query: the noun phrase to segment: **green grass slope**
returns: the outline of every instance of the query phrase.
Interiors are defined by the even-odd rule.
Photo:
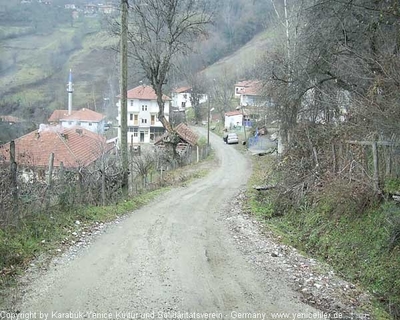
[[[64,25],[45,35],[37,34],[24,34],[24,30],[11,28],[3,32],[9,32],[17,36],[0,41],[1,58],[0,89],[0,103],[4,110],[8,110],[26,118],[33,118],[43,122],[55,108],[66,108],[67,100],[66,87],[69,69],[73,70],[74,93],[73,104],[75,108],[86,107],[95,108],[101,105],[107,90],[109,79],[116,68],[116,53],[110,48],[117,43],[117,39],[113,38],[106,32],[100,30],[99,22],[94,19],[77,23],[72,26]],[[13,108],[6,107],[13,104]]]

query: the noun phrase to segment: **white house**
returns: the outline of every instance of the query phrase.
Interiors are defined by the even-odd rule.
[[[192,104],[190,99],[192,94],[192,87],[181,87],[174,90],[173,89],[172,96],[172,108],[176,108],[180,111],[184,111],[188,108],[192,108]],[[208,98],[209,97],[205,94],[200,94],[199,101],[200,104],[206,102]]]
[[[154,143],[157,137],[161,136],[165,131],[165,130],[162,124],[158,119],[159,107],[157,103],[157,97],[154,90],[151,86],[141,85],[128,91],[127,94],[128,103],[127,108],[128,112],[127,116],[128,134],[128,143],[138,144],[141,143]],[[170,103],[171,99],[164,94],[163,99],[165,104],[164,107],[164,114],[167,120],[169,120]],[[118,110],[118,115],[117,119],[120,127],[121,123],[121,102],[120,98],[117,104]],[[122,136],[119,128],[118,137]]]
[[[82,109],[74,111],[74,110],[69,113],[68,110],[54,110],[54,111],[48,120],[50,124],[59,124],[65,128],[70,128],[75,126],[79,126],[92,132],[100,134],[104,134],[105,120],[105,115],[99,113],[92,110],[86,108],[82,108]]]
[[[240,106],[255,106],[266,103],[263,101],[262,94],[261,90],[263,85],[258,81],[252,80],[248,80],[246,81],[242,81],[235,84],[235,97],[240,99]]]
[[[248,116],[248,112],[245,110],[233,110],[235,111],[226,112],[225,115],[225,128],[226,128],[230,129],[234,127],[240,127],[244,125],[247,126],[251,126],[251,122]]]

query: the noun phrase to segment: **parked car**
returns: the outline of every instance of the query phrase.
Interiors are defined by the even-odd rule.
[[[239,141],[238,137],[236,133],[229,133],[227,137],[227,144],[238,144],[239,142]]]

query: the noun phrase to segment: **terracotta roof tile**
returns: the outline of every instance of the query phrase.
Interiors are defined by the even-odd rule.
[[[83,108],[84,109],[77,110],[73,110],[69,116],[68,114],[68,110],[54,110],[52,114],[48,120],[48,122],[58,122],[62,120],[88,121],[99,122],[105,118],[105,116],[104,115],[89,109]]]
[[[189,128],[186,124],[182,123],[180,123],[175,129],[175,130],[180,137],[187,142],[193,146],[197,144],[198,138],[199,138],[197,134]]]
[[[189,128],[186,124],[182,123],[179,124],[179,125],[174,128],[175,132],[178,134],[181,139],[193,146],[195,146],[196,145],[199,138],[197,134]],[[168,132],[166,132],[156,140],[155,144],[157,145],[163,142],[164,139],[168,136]]]
[[[235,84],[235,87],[244,87],[240,89],[239,88],[238,94],[247,95],[260,95],[261,93],[262,88],[262,84],[260,81],[254,80],[248,80],[246,81],[242,81]]]
[[[157,98],[156,94],[154,90],[151,86],[141,85],[139,86],[134,88],[127,91],[128,99],[152,100],[157,100]],[[163,101],[170,100],[172,99],[165,95],[163,95]]]
[[[105,118],[106,117],[102,114],[86,108],[84,108],[77,111],[72,112],[71,116],[67,114],[67,115],[59,119],[62,120],[69,120],[84,121],[88,121],[99,122]]]
[[[241,110],[233,110],[235,111],[230,111],[225,113],[225,116],[229,116],[227,117],[231,116],[242,115],[242,110],[241,112]],[[245,115],[246,113],[247,112],[243,112]]]
[[[58,122],[63,118],[66,116],[68,116],[68,110],[64,110],[56,109],[56,111],[55,109],[50,117],[49,116],[48,122]]]
[[[185,87],[181,87],[174,90],[175,93],[181,93],[190,92],[192,88],[189,86],[183,86]]]
[[[87,166],[100,157],[103,152],[107,152],[113,148],[113,144],[107,144],[105,137],[97,134],[78,126],[72,128],[66,129],[60,126],[43,126],[40,130],[34,131],[15,140],[16,152],[16,162],[20,165],[26,166],[47,167],[50,154],[54,152],[54,166],[59,167],[62,161],[65,168],[74,168]],[[9,152],[10,146],[10,142],[0,146],[0,161],[10,162],[10,156]]]

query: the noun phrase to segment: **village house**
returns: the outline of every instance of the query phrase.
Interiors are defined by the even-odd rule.
[[[184,87],[180,87],[172,91],[172,107],[176,109],[178,109],[178,111],[184,111],[188,108],[192,108],[191,97],[193,93],[192,87],[186,86]],[[199,103],[201,104],[207,102],[208,98],[206,94],[200,94],[199,99]]]
[[[162,124],[158,119],[159,106],[158,106],[156,93],[151,86],[141,85],[128,91],[127,92],[127,107],[128,143],[138,144],[143,143],[154,143],[157,138],[163,134],[165,130]],[[164,114],[167,120],[169,119],[170,109],[170,103],[171,99],[164,94],[163,99],[165,104],[164,107]],[[121,132],[120,128],[121,122],[121,102],[120,98],[117,104],[118,110],[118,115],[117,119],[119,124],[118,137],[121,138]]]
[[[11,125],[22,121],[22,120],[16,117],[7,115],[0,115],[0,121],[6,123],[10,124]]]
[[[68,110],[54,110],[54,111],[48,120],[49,123],[55,125],[59,124],[65,128],[70,128],[75,126],[79,126],[95,133],[103,134],[105,130],[105,119],[106,117],[102,114],[86,108],[83,108],[79,110],[72,110],[69,115]]]
[[[250,80],[242,81],[235,84],[235,98],[239,98],[239,102],[240,106],[258,106],[264,104],[264,100],[261,89],[262,89],[262,85],[260,81]]]
[[[54,167],[56,171],[61,165],[65,169],[75,169],[91,165],[105,154],[110,152],[115,146],[113,143],[107,143],[106,137],[80,127],[65,128],[60,125],[55,126],[42,124],[39,129],[31,132],[15,140],[15,160],[19,168],[22,168],[24,172],[24,178],[28,181],[33,171],[37,173],[38,178],[43,178],[48,167],[51,153],[54,153]],[[0,146],[0,163],[6,164],[10,162],[10,142]]]
[[[197,145],[199,138],[199,136],[184,123],[180,123],[179,125],[174,128],[175,132],[179,136],[179,141],[176,146],[176,152],[181,156],[189,155],[193,147]],[[158,138],[155,144],[161,151],[164,147],[166,142],[168,142],[170,138],[170,134],[166,131],[162,136]]]
[[[225,120],[224,124],[225,128],[230,129],[234,128],[235,127],[242,127],[243,125],[247,127],[251,127],[252,125],[252,121],[251,121],[247,110],[233,110],[235,111],[230,111],[225,113]]]
[[[111,14],[115,12],[116,12],[116,7],[112,3],[108,3],[106,4],[99,4],[98,6],[98,10],[100,13],[107,14]]]

